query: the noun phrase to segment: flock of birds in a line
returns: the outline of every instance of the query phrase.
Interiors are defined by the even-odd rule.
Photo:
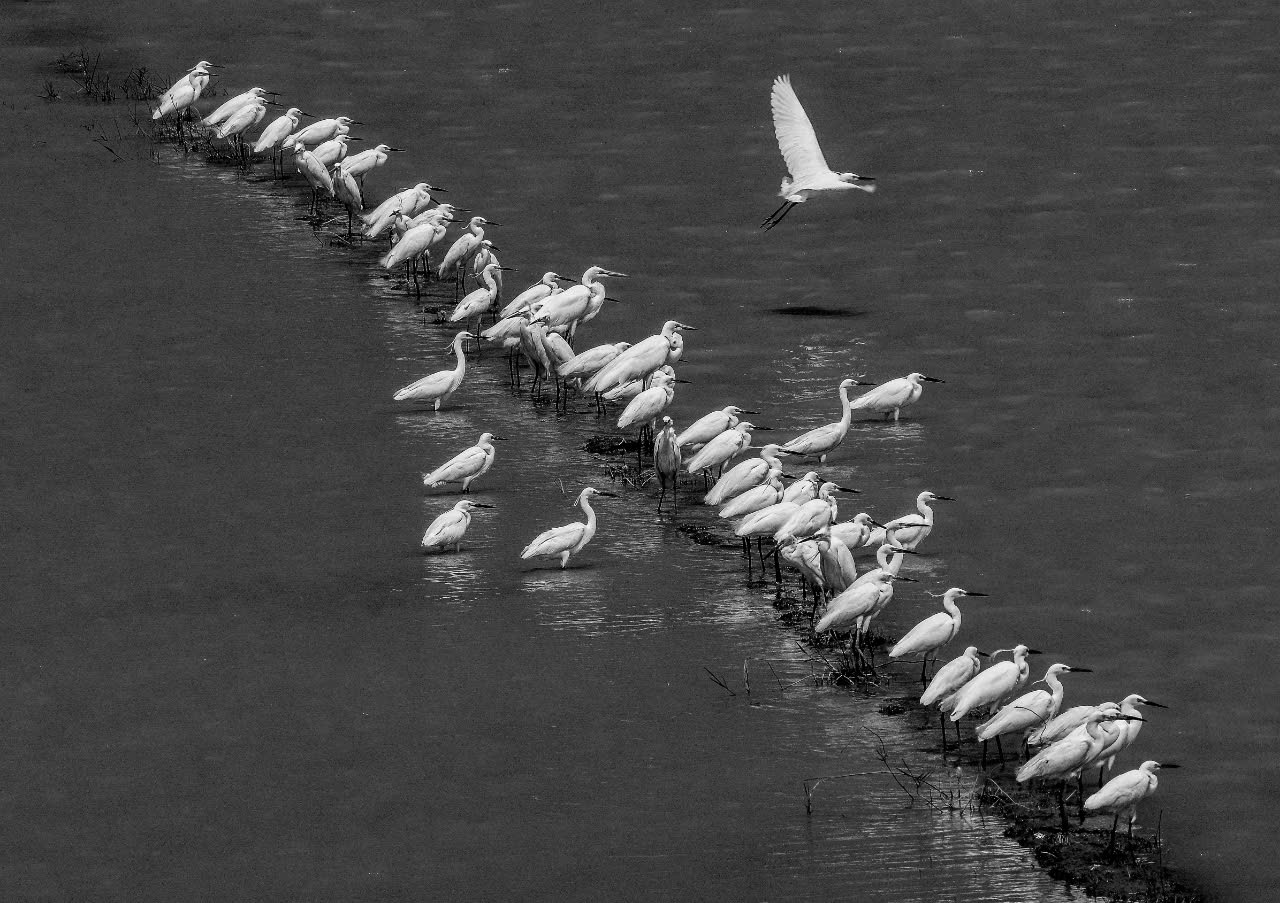
[[[751,457],[754,426],[735,405],[712,411],[679,432],[667,411],[673,402],[687,324],[669,319],[658,333],[633,344],[620,342],[574,351],[576,331],[599,314],[608,298],[602,279],[626,275],[593,265],[570,287],[552,270],[500,309],[503,267],[484,228],[497,224],[474,215],[434,268],[436,279],[454,281],[456,298],[468,272],[481,286],[459,298],[447,321],[471,327],[457,332],[452,344],[457,366],[425,376],[394,393],[394,400],[432,404],[437,411],[465,381],[468,339],[509,350],[515,380],[523,360],[533,372],[535,392],[551,378],[559,395],[573,388],[602,402],[626,402],[617,426],[638,426],[660,487],[659,514],[668,491],[674,501],[679,473],[717,475],[703,501],[735,524],[749,562],[753,538],[764,565],[763,540],[771,539],[775,571],[779,557],[796,568],[813,592],[813,634],[848,634],[848,655],[869,669],[867,632],[891,601],[904,559],[919,548],[935,527],[933,503],[954,500],[928,491],[918,494],[916,511],[880,524],[865,513],[838,523],[836,493],[850,491],[811,472],[784,486],[783,457],[816,458],[822,463],[845,442],[855,411],[899,419],[902,409],[917,402],[931,377],[915,372],[851,397],[851,389],[873,385],[847,378],[838,385],[842,417],[781,444],[767,444]],[[1158,769],[1178,766],[1151,760],[1102,784],[1116,757],[1136,740],[1144,720],[1139,707],[1161,705],[1135,693],[1115,702],[1063,708],[1062,674],[1090,669],[1053,663],[1041,681],[1049,688],[1019,694],[1029,678],[1028,646],[1011,648],[1012,658],[982,669],[982,655],[974,646],[937,669],[920,699],[957,725],[969,713],[989,712],[976,731],[986,757],[986,742],[1017,734],[1027,749],[1041,748],[1017,770],[1017,781],[1059,781],[1058,803],[1066,831],[1065,786],[1074,779],[1079,785],[1081,812],[1113,814],[1111,845],[1122,815],[1131,835],[1138,803],[1156,791]],[[391,235],[392,246],[380,262],[388,271],[403,265],[416,286],[421,266],[431,279],[430,253],[463,208],[431,201],[436,188],[423,181],[365,210],[362,177],[399,149],[383,144],[348,156],[351,117],[325,118],[300,128],[302,110],[293,107],[265,127],[249,149],[243,135],[263,120],[273,92],[255,88],[228,99],[200,122],[248,154],[293,152],[297,170],[313,189],[313,206],[327,193],[360,219],[366,239]],[[872,177],[831,171],[787,75],[773,82],[771,104],[777,140],[789,173],[781,185],[782,204],[761,225],[767,231],[795,207],[819,192],[876,188]],[[958,635],[962,617],[957,601],[986,594],[952,587],[942,597],[943,610],[914,625],[889,651],[891,660],[920,654],[922,684],[927,678],[928,660]],[[563,567],[593,539],[597,525],[592,496],[614,494],[588,486],[576,498],[587,519],[546,530],[524,547],[520,558],[553,557]],[[423,476],[427,488],[460,482],[463,494],[494,465],[496,436],[485,431],[475,444]],[[464,498],[432,522],[420,542],[424,551],[459,550],[475,509],[493,507]],[[202,61],[163,94],[152,118],[187,113],[209,84],[213,64]],[[853,553],[874,550],[878,566],[858,574]],[[1085,799],[1082,776],[1097,766],[1100,789]],[[482,319],[491,314],[496,323],[481,332]]]

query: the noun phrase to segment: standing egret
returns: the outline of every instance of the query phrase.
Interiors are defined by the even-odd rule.
[[[794,482],[784,493],[783,500],[800,504],[815,498],[823,480],[818,473],[810,471]],[[850,541],[850,536],[841,528],[847,528],[848,524],[835,524],[832,528],[834,534],[851,549],[856,548],[855,544]]]
[[[675,426],[670,416],[663,416],[663,428],[655,436],[653,455],[655,473],[659,482],[660,490],[658,513],[661,513],[662,502],[669,489],[673,499],[673,509],[678,510],[677,503],[678,474],[681,464],[681,451],[676,439]]]
[[[861,636],[858,625],[866,615],[881,601],[881,597],[892,597],[894,575],[882,571],[874,580],[851,586],[832,598],[823,616],[814,627],[815,635],[828,631],[849,631],[850,652],[855,649]]]
[[[384,165],[390,152],[404,152],[402,149],[383,144],[379,144],[373,147],[349,156],[344,160],[345,168],[355,178],[360,179],[374,168]]]
[[[216,128],[215,137],[224,139],[233,138],[237,139],[246,131],[264,118],[266,110],[266,101],[260,100],[255,100],[239,107]]]
[[[444,190],[424,182],[420,182],[389,197],[376,207],[362,216],[366,228],[365,235],[369,238],[375,238],[393,223],[395,213],[399,212],[408,217],[416,216],[418,212],[425,211],[431,201],[431,191],[440,192]]]
[[[467,499],[458,502],[449,510],[437,517],[428,527],[421,541],[421,548],[425,553],[434,550],[443,551],[451,544],[455,551],[460,551],[462,540],[469,526],[471,518],[471,510],[475,508],[494,508],[495,506],[475,502]]]
[[[483,432],[475,444],[461,452],[443,464],[423,476],[423,484],[429,488],[435,488],[448,483],[461,481],[462,485],[461,492],[468,493],[470,484],[488,471],[494,462],[495,452],[492,441],[503,441],[503,437],[499,437],[489,432]]]
[[[1144,706],[1163,708],[1168,708],[1163,704],[1149,700],[1139,694],[1132,694],[1122,699],[1120,705],[1120,711],[1125,715],[1140,716],[1138,720],[1126,721],[1113,725],[1114,730],[1109,732],[1099,760],[1099,783],[1101,784],[1104,772],[1109,773],[1118,754],[1128,747],[1136,740],[1145,720],[1137,706]]]
[[[264,127],[253,147],[253,152],[259,153],[269,150],[276,150],[286,137],[297,129],[301,117],[305,114],[299,108],[293,107]]]
[[[841,593],[854,584],[858,577],[856,563],[848,549],[844,544],[832,535],[829,527],[819,531],[813,537],[818,546],[823,580],[826,589],[833,594]]]
[[[1017,733],[1027,734],[1056,716],[1061,708],[1064,690],[1058,674],[1070,672],[1088,672],[1092,669],[1074,667],[1056,662],[1048,668],[1043,679],[1049,690],[1035,690],[1024,694],[1005,705],[977,729],[977,738],[985,743],[992,739],[999,741],[1000,736]],[[1002,665],[1011,664],[1005,661]]]
[[[956,501],[952,498],[938,495],[925,490],[917,496],[917,512],[905,515],[886,522],[880,530],[873,532],[869,539],[871,543],[884,542],[889,531],[893,531],[895,545],[913,550],[930,534],[934,524],[934,513],[929,504],[938,501]]]
[[[390,270],[401,264],[415,264],[412,273],[416,284],[417,274],[416,261],[428,254],[430,248],[444,237],[447,228],[441,223],[425,223],[406,232],[387,254],[382,257],[379,262],[385,268]]]
[[[996,663],[966,685],[945,703],[944,711],[949,711],[951,722],[957,722],[971,711],[986,707],[991,711],[1024,685],[1029,677],[1028,655],[1040,653],[1020,644],[1010,650],[1013,654],[1012,661]],[[1006,650],[997,650],[994,655]]]
[[[332,169],[331,176],[334,187],[335,198],[344,205],[348,212],[348,235],[352,233],[353,218],[361,213],[363,206],[363,199],[361,187],[357,179],[349,172],[344,161]]]
[[[299,142],[294,145],[296,169],[312,187],[312,212],[317,211],[319,207],[320,193],[323,190],[333,197],[334,191],[332,180],[327,170],[307,149],[304,143]]]
[[[920,373],[912,373],[907,376],[889,381],[854,399],[851,406],[852,410],[884,413],[887,420],[891,414],[895,422],[898,421],[901,408],[911,404],[918,400],[923,390],[922,381],[943,383],[943,380],[927,376]]]
[[[877,568],[869,570],[857,579],[862,580],[870,580],[880,570],[887,571],[896,576],[900,570],[906,554],[917,554],[910,550],[897,546],[893,541],[893,534],[891,530],[883,543],[876,552]]]
[[[934,614],[917,624],[896,643],[888,655],[894,659],[919,652],[923,653],[922,662],[921,682],[924,683],[929,653],[934,653],[953,639],[961,626],[962,615],[955,602],[960,596],[986,596],[987,594],[954,587],[945,592],[943,599],[944,612]]]
[[[319,144],[311,152],[319,162],[327,168],[331,169],[346,158],[348,151],[347,142],[354,140],[362,140],[356,137],[344,134],[340,134]]]
[[[200,96],[209,83],[210,75],[209,68],[221,68],[202,60],[184,76],[172,85],[162,96],[160,102],[152,114],[152,120],[158,120],[173,112],[182,112],[192,105]]]
[[[556,369],[558,373],[564,379],[576,378],[585,379],[596,372],[630,347],[630,343],[624,342],[600,345],[577,354]]]
[[[617,422],[618,427],[623,429],[636,424],[644,425],[663,413],[673,403],[676,379],[673,372],[671,375],[659,372],[652,379],[650,388],[646,389],[635,396],[624,409]]]
[[[1136,769],[1118,775],[1084,801],[1083,809],[1091,814],[1114,814],[1108,851],[1114,848],[1118,820],[1122,814],[1127,818],[1129,843],[1132,843],[1132,831],[1136,816],[1136,806],[1155,792],[1159,784],[1156,772],[1163,768],[1178,768],[1177,763],[1162,763],[1152,760],[1146,760]]]
[[[463,272],[461,268],[480,247],[485,235],[484,226],[495,226],[500,225],[481,216],[474,216],[469,220],[468,231],[455,240],[439,266],[437,272],[438,278],[443,279],[456,274],[460,277]]]
[[[660,333],[634,344],[593,376],[584,387],[587,391],[602,392],[634,379],[642,379],[662,366],[676,363],[684,343],[678,334],[678,330],[695,328],[671,319],[665,323]]]
[[[509,302],[501,311],[501,316],[511,316],[542,301],[555,294],[563,291],[557,282],[563,278],[553,271],[547,271],[540,280],[524,290]]]
[[[686,471],[690,474],[725,463],[749,447],[751,443],[751,430],[755,428],[750,422],[741,421],[732,429],[726,430],[704,445],[686,464]]]
[[[583,273],[581,283],[549,296],[537,303],[534,310],[534,319],[544,321],[548,328],[568,326],[570,342],[574,337],[577,326],[591,312],[594,300],[603,303],[606,293],[605,285],[597,280],[602,277],[628,278],[626,274],[609,270],[599,266],[592,266]]]
[[[829,481],[823,483],[816,498],[799,506],[792,516],[774,533],[774,541],[780,544],[790,538],[805,539],[835,523],[838,511],[837,500],[833,497],[835,492],[844,491],[857,493],[858,490],[848,489]]]
[[[459,331],[450,346],[457,359],[457,366],[452,370],[439,371],[422,378],[397,391],[392,398],[396,401],[425,401],[434,402],[434,410],[440,410],[442,403],[450,397],[462,383],[465,374],[466,362],[463,346],[465,339],[474,336],[466,331]]]
[[[735,535],[745,538],[752,536],[762,537],[774,535],[801,506],[794,503],[786,502],[780,502],[747,515],[735,528]]]
[[[807,456],[818,456],[820,463],[824,463],[828,454],[841,445],[847,435],[851,422],[851,403],[848,392],[850,387],[865,384],[853,379],[845,379],[839,385],[839,394],[842,404],[842,415],[840,420],[811,430],[787,442],[783,447],[791,453]]]
[[[734,428],[737,424],[741,415],[752,413],[733,405],[729,405],[721,410],[713,411],[695,421],[678,435],[677,440],[682,447],[693,445],[701,446],[726,430]]]
[[[721,505],[718,516],[723,519],[740,517],[776,504],[782,500],[783,490],[781,465],[769,465],[763,482],[734,496]]]
[[[766,444],[760,451],[759,458],[743,460],[721,475],[704,498],[704,505],[719,505],[763,484],[770,474],[776,470],[780,476],[782,464],[779,456],[786,454],[778,444]],[[726,431],[723,435],[732,436],[737,428]],[[775,503],[781,499],[775,499],[768,504]],[[710,447],[710,442],[703,449]],[[702,454],[701,450],[695,457]]]
[[[777,225],[793,207],[818,192],[857,189],[870,193],[875,191],[874,179],[851,172],[835,173],[828,167],[810,121],[793,89],[788,75],[777,76],[772,88],[771,105],[776,138],[789,173],[782,182],[779,194],[785,201],[760,226],[766,231]]]
[[[329,140],[340,134],[348,133],[352,124],[362,124],[346,116],[319,120],[286,137],[282,143],[282,149],[288,150],[298,143],[305,143],[313,146]]]
[[[976,646],[968,646],[960,656],[950,661],[938,669],[920,699],[921,705],[930,706],[955,693],[976,676],[981,668],[980,654]]]
[[[596,532],[596,515],[589,501],[592,494],[616,498],[615,494],[586,486],[578,496],[577,503],[585,512],[587,519],[585,523],[577,522],[547,530],[538,536],[521,551],[521,559],[528,559],[535,556],[548,557],[559,557],[561,570],[566,567],[571,555],[576,554],[592,539]]]
[[[1042,746],[1051,744],[1066,737],[1085,723],[1088,717],[1098,706],[1092,705],[1079,705],[1063,711],[1029,734],[1027,740],[1028,746]]]
[[[227,100],[201,121],[206,126],[217,126],[227,120],[244,107],[264,101],[267,96],[277,96],[278,92],[268,91],[260,87],[254,87]]]
[[[511,270],[493,261],[486,265],[480,274],[484,286],[469,293],[460,300],[447,319],[449,323],[472,322],[474,331],[479,332],[480,322],[484,314],[492,309],[498,295],[498,288],[496,277],[498,270]]]

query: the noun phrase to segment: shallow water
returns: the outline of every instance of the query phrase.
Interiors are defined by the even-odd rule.
[[[788,682],[807,669],[732,551],[695,544],[636,494],[600,503],[601,535],[570,573],[518,563],[514,551],[542,527],[569,520],[576,481],[602,478],[600,459],[581,450],[595,419],[535,409],[504,387],[502,361],[486,357],[444,412],[408,412],[389,402],[392,389],[445,364],[447,336],[371,266],[373,251],[329,248],[306,228],[304,193],[130,141],[127,108],[38,101],[44,62],[83,42],[121,73],[140,62],[177,71],[200,55],[229,65],[228,89],[267,84],[312,113],[356,115],[367,137],[412,149],[367,182],[373,198],[425,177],[492,219],[512,283],[598,263],[634,274],[583,341],[638,339],[671,315],[691,324],[676,421],[736,401],[785,434],[834,417],[841,377],[887,378],[917,369],[943,378],[901,424],[861,423],[826,470],[864,492],[841,509],[896,516],[922,487],[957,496],[886,616],[899,631],[937,607],[924,593],[959,584],[993,594],[966,607],[965,638],[985,649],[1025,642],[1096,674],[1072,676],[1069,703],[1141,693],[1166,703],[1124,761],[1176,759],[1143,823],[1162,817],[1170,857],[1225,899],[1255,899],[1280,876],[1255,842],[1275,827],[1267,780],[1277,682],[1262,668],[1278,627],[1268,601],[1277,566],[1265,554],[1274,488],[1276,215],[1270,157],[1273,9],[1259,3],[1172,14],[1153,3],[1069,17],[1050,7],[797,4],[675,14],[646,4],[618,13],[514,3],[488,8],[208,4],[177,18],[139,1],[102,11],[56,2],[5,5],[4,82],[14,126],[0,136],[12,214],[3,320],[5,563],[3,804],[4,887],[16,898],[268,897],[1066,899],[991,822],[943,818],[915,808],[881,775],[826,784],[805,817],[802,778],[876,769],[869,727],[914,759],[920,739],[873,700],[830,688],[777,691],[766,661]],[[755,232],[781,173],[767,116],[767,82],[789,70],[832,162],[877,175],[877,194],[803,206],[766,237]],[[500,508],[478,513],[462,555],[420,558],[415,539],[453,494],[422,491],[417,473],[492,428],[511,437],[475,496]],[[771,311],[798,304],[837,308],[857,317],[789,317]],[[740,694],[729,698],[702,669],[722,674]],[[753,700],[743,699],[742,661],[751,661]]]

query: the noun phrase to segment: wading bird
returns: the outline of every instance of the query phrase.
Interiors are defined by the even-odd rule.
[[[277,149],[286,137],[297,129],[301,117],[305,115],[299,108],[293,107],[267,125],[260,134],[252,149],[256,153]]]
[[[484,226],[495,226],[500,225],[481,216],[475,216],[470,219],[467,231],[455,240],[439,266],[437,272],[438,278],[443,279],[462,273],[462,268],[479,249],[485,235]]]
[[[449,546],[453,546],[455,551],[460,551],[462,540],[469,526],[471,518],[471,510],[475,508],[492,508],[496,506],[479,503],[465,499],[458,502],[448,511],[437,517],[427,529],[421,541],[421,547],[424,552],[443,551]]]
[[[514,315],[563,290],[558,283],[563,277],[553,271],[547,271],[540,280],[524,290],[502,309],[500,316],[505,317]]]
[[[660,333],[646,338],[634,344],[599,371],[585,384],[584,390],[601,393],[632,380],[644,378],[665,364],[672,365],[678,360],[683,347],[683,343],[678,330],[695,328],[673,320],[665,322]]]
[[[1049,690],[1036,690],[1026,693],[1004,706],[977,729],[977,738],[985,743],[1009,734],[1021,733],[1025,736],[1057,715],[1061,707],[1064,690],[1058,675],[1069,672],[1088,672],[1092,669],[1075,667],[1056,662],[1048,668],[1043,679]]]
[[[524,548],[521,553],[521,559],[528,559],[536,556],[543,557],[559,557],[561,570],[566,567],[571,555],[576,554],[592,539],[596,532],[596,515],[589,501],[592,495],[615,497],[615,494],[586,486],[579,495],[577,502],[587,516],[586,523],[576,522],[564,526],[553,528],[542,533]]]
[[[352,124],[363,124],[345,116],[319,120],[286,137],[282,143],[282,149],[288,150],[298,143],[305,143],[313,146],[332,139],[340,134],[347,134]]]
[[[453,323],[471,322],[473,329],[477,331],[484,314],[492,309],[499,293],[497,278],[497,271],[512,270],[493,261],[486,265],[480,275],[483,286],[469,293],[461,299],[449,316],[448,322]]]
[[[379,144],[371,148],[349,156],[344,161],[344,167],[353,177],[360,179],[374,168],[384,165],[388,158],[389,153],[398,152],[403,152],[403,149],[397,148],[384,144]]]
[[[852,379],[844,379],[839,386],[839,394],[842,404],[842,416],[840,420],[811,430],[789,441],[783,446],[786,451],[803,456],[818,456],[820,463],[825,462],[827,455],[841,445],[848,432],[851,422],[851,402],[848,392],[849,388],[855,385],[868,385]]]
[[[772,472],[776,471],[781,475],[782,465],[779,455],[786,454],[778,444],[767,444],[761,450],[758,458],[744,460],[722,474],[704,498],[704,505],[719,505],[763,484]],[[737,427],[725,431],[724,435],[729,435],[736,431]],[[721,512],[722,517],[737,516]],[[773,504],[782,499],[775,499],[767,504]]]
[[[488,472],[492,465],[495,457],[495,450],[491,441],[503,441],[503,437],[496,436],[489,432],[483,432],[475,444],[423,476],[423,484],[429,488],[435,488],[451,482],[462,482],[461,492],[468,493],[471,482]]]
[[[701,446],[726,430],[734,428],[743,414],[755,413],[730,405],[721,410],[713,411],[695,421],[678,435],[677,440],[681,447],[694,445]]]
[[[1119,775],[1112,779],[1103,787],[1084,801],[1084,811],[1095,814],[1114,814],[1108,851],[1114,848],[1119,818],[1123,815],[1127,818],[1128,838],[1131,844],[1137,805],[1152,795],[1158,787],[1156,772],[1163,768],[1179,768],[1176,763],[1161,763],[1148,759],[1138,768]]]
[[[454,369],[437,372],[422,378],[397,391],[392,398],[396,401],[415,401],[434,402],[434,410],[440,410],[442,403],[450,397],[462,383],[465,374],[466,362],[463,346],[466,338],[475,337],[467,331],[459,331],[450,346],[457,359],[457,364]]]
[[[1026,656],[1039,653],[1020,643],[1011,650],[998,650],[993,655],[1006,651],[1013,652],[1012,661],[1000,662],[992,666],[968,683],[943,705],[943,711],[949,711],[951,722],[957,722],[971,711],[986,707],[993,711],[1005,699],[1024,685],[1030,675]]]
[[[869,538],[871,545],[887,541],[887,535],[892,531],[895,546],[913,550],[930,534],[934,524],[934,513],[929,504],[938,501],[956,501],[950,497],[941,496],[929,491],[924,491],[917,496],[917,512],[905,515],[889,521],[880,529],[873,532]]]
[[[894,659],[919,652],[923,653],[922,662],[921,682],[925,683],[925,674],[929,654],[936,651],[951,641],[956,635],[961,625],[962,615],[956,604],[958,597],[983,596],[988,594],[953,587],[945,592],[943,599],[944,612],[934,614],[914,626],[892,649],[889,654]]]
[[[659,482],[660,490],[658,513],[660,514],[663,500],[668,491],[671,491],[673,509],[677,510],[676,493],[678,486],[678,475],[681,464],[681,452],[677,442],[674,424],[671,417],[664,415],[662,428],[655,437],[653,455],[655,474]]]
[[[741,421],[733,428],[723,432],[707,443],[686,463],[686,471],[690,474],[725,463],[749,447],[751,443],[751,430],[755,428],[750,422]]]
[[[831,170],[825,160],[812,125],[793,88],[788,75],[777,76],[772,88],[771,103],[776,139],[790,175],[782,181],[779,195],[784,201],[760,226],[766,231],[777,225],[793,207],[819,192],[857,189],[870,193],[875,191],[874,179],[851,172],[836,173]]]
[[[184,111],[198,99],[210,81],[210,68],[219,68],[206,61],[201,61],[166,91],[152,115],[153,120],[158,120],[171,113]]]
[[[228,119],[243,107],[263,101],[268,96],[277,96],[278,92],[268,91],[260,87],[255,87],[243,93],[235,96],[227,100],[201,121],[205,126],[216,126]]]
[[[907,376],[889,381],[854,399],[851,405],[851,410],[884,413],[887,420],[891,414],[894,421],[898,421],[901,408],[914,403],[920,398],[923,390],[922,381],[943,383],[943,380],[927,376],[920,373],[912,373]]]

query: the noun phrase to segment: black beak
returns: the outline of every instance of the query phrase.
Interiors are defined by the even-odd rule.
[[[496,436],[491,435],[490,439],[494,440],[501,441],[507,441],[506,437]]]
[[[1076,667],[1072,666],[1068,670],[1072,672],[1092,673],[1094,669],[1081,667]]]
[[[1160,708],[1168,708],[1168,706],[1160,703],[1148,700],[1143,704],[1145,705]]]
[[[693,384],[692,381],[684,379],[678,378],[674,381],[677,383],[686,384]]]
[[[1039,650],[1031,649],[1027,649],[1027,654],[1037,654],[1035,655],[1044,654]]]
[[[860,494],[860,490],[855,489],[841,486],[836,486],[839,491],[847,492],[855,494]]]
[[[925,376],[921,376],[922,381],[927,381],[931,382],[944,383],[945,381],[941,379]]]
[[[899,575],[894,575],[893,579],[898,581],[915,582],[920,582],[914,578],[907,577]]]
[[[490,221],[486,219],[484,222],[485,225],[490,226],[500,226],[503,225],[494,221]]]
[[[901,548],[891,547],[891,552],[898,554],[920,554],[912,550],[906,549]]]
[[[387,150],[389,152],[403,152],[406,150],[394,147],[388,147]],[[440,190],[439,188],[435,190]]]
[[[615,493],[601,490],[597,490],[597,494],[603,496],[614,498],[620,497]]]
[[[496,506],[488,504],[480,503],[473,503],[473,507],[492,509],[496,507]]]
[[[753,431],[773,431],[774,428],[770,427],[757,425],[752,426]]]
[[[1181,766],[1177,763],[1163,763],[1163,762],[1159,764],[1162,769],[1169,768],[1180,768]]]
[[[935,496],[933,500],[956,501],[956,499],[951,497],[939,496]]]

